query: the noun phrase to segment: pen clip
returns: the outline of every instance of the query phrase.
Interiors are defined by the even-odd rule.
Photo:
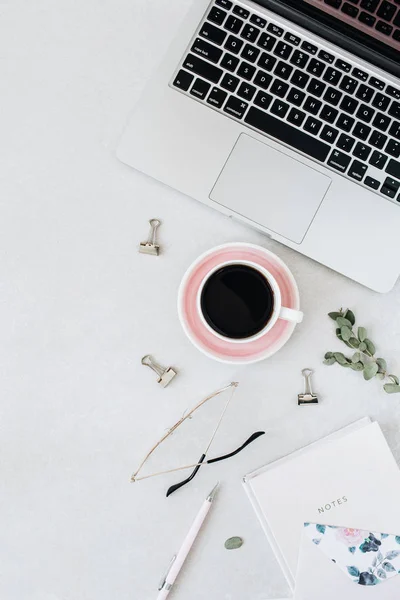
[[[164,587],[166,583],[167,578],[170,572],[171,568],[177,557],[178,556],[174,555],[171,560],[168,566],[167,570],[165,574],[162,578],[159,584],[158,591],[161,591]]]

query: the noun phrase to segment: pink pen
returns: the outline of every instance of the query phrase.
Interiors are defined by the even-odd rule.
[[[181,569],[199,533],[213,502],[219,484],[218,482],[209,494],[200,509],[178,553],[173,558],[169,566],[166,574],[161,581],[159,587],[159,594],[156,600],[165,600],[170,592]]]

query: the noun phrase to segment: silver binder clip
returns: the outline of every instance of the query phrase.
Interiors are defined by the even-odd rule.
[[[311,380],[313,372],[311,369],[303,369],[302,374],[305,380],[305,386],[304,393],[298,395],[298,405],[301,406],[313,405],[317,405],[319,402],[317,395],[313,393],[312,389]]]
[[[158,382],[163,388],[167,387],[172,380],[177,374],[175,370],[170,367],[165,368],[158,364],[150,355],[145,355],[141,361],[143,365],[147,366],[157,373],[158,377]]]
[[[160,246],[156,242],[156,236],[158,227],[161,225],[161,221],[157,219],[151,219],[149,222],[151,227],[149,237],[147,241],[140,243],[139,250],[140,253],[149,254],[149,255],[158,256],[159,254]]]

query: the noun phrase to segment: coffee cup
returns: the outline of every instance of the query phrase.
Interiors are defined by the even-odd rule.
[[[303,312],[283,306],[280,288],[275,278],[267,269],[256,263],[245,260],[233,260],[223,262],[215,266],[206,274],[201,282],[197,293],[196,304],[196,309],[203,324],[213,335],[223,340],[240,344],[257,340],[271,330],[279,319],[299,324],[303,319]]]

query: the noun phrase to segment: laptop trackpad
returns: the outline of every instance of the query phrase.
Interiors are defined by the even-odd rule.
[[[222,171],[210,195],[213,201],[296,243],[301,243],[331,183],[331,179],[312,168],[278,150],[243,133],[239,138]]]

